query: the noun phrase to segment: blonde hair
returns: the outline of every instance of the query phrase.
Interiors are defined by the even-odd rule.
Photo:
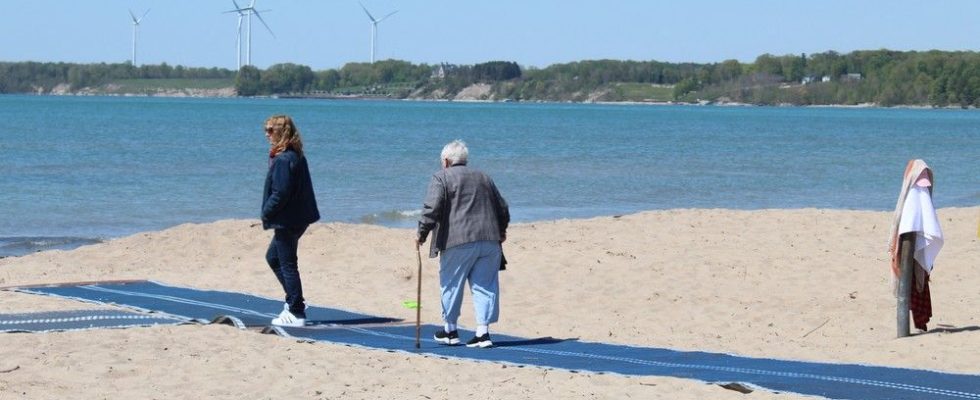
[[[301,136],[292,119],[286,115],[274,115],[265,120],[265,128],[270,126],[274,129],[272,134],[279,138],[272,146],[271,153],[277,155],[287,149],[291,149],[303,157],[303,145]]]

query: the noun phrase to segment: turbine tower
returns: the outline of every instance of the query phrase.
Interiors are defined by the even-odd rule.
[[[241,50],[242,44],[241,40],[242,32],[242,21],[246,14],[243,9],[240,8],[234,0],[233,0],[233,4],[235,4],[235,10],[227,11],[224,13],[230,13],[234,12],[238,14],[237,24],[236,45],[236,64],[237,70],[240,70],[242,65],[242,59]]]
[[[129,12],[132,19],[133,30],[132,39],[132,57],[131,64],[136,67],[136,53],[137,37],[137,33],[138,27],[143,18],[147,15],[150,10],[148,9],[141,17],[137,18],[130,9]]]
[[[235,6],[234,10],[227,11],[224,13],[237,13],[239,17],[238,22],[237,40],[238,64],[239,70],[241,67],[241,27],[242,19],[245,18],[246,26],[246,46],[245,65],[251,65],[251,16],[254,14],[260,21],[275,39],[275,35],[263,19],[259,10],[255,9],[255,0],[251,0],[247,7],[240,7],[235,0],[232,0]],[[267,12],[271,10],[264,10],[261,12]]]
[[[363,4],[359,2],[360,5],[371,21],[372,25],[371,48],[371,63],[373,64],[375,60],[376,43],[377,29],[378,24],[387,18],[394,14],[398,12],[398,10],[392,12],[379,19],[375,19],[373,16],[366,8]]]

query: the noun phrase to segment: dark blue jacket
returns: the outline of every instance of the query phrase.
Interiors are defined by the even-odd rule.
[[[291,149],[287,149],[271,160],[265,183],[261,214],[264,229],[298,228],[307,226],[320,219],[306,157],[301,156]]]

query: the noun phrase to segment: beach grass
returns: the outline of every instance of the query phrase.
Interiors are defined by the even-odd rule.
[[[672,86],[659,85],[655,85],[647,83],[637,83],[621,82],[613,85],[612,88],[615,93],[625,101],[650,101],[665,102],[673,100],[673,90]]]
[[[406,95],[417,86],[415,83],[391,83],[387,84],[362,86],[351,86],[334,88],[329,92],[332,94],[357,95],[382,95],[395,96]]]
[[[218,89],[234,87],[234,79],[215,78],[213,79],[129,79],[112,81],[108,86],[116,87],[118,92],[141,92],[149,90],[168,89],[180,90],[183,89]]]

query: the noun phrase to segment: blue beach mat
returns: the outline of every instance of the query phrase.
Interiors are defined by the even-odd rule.
[[[270,330],[288,337],[320,342],[329,342],[367,348],[425,354],[440,357],[559,369],[577,372],[608,373],[639,376],[664,376],[693,379],[713,383],[737,382],[778,392],[789,392],[838,399],[980,399],[980,376],[864,365],[819,363],[743,357],[717,353],[679,351],[657,348],[648,348],[579,341],[575,339],[535,338],[530,339],[497,334],[493,335],[494,348],[482,349],[441,345],[430,338],[441,326],[425,325],[422,330],[421,349],[415,350],[415,325],[362,327],[356,326],[291,328],[274,327]],[[474,333],[460,331],[461,339],[469,338]]]
[[[188,319],[200,323],[228,323],[240,327],[258,327],[265,326],[283,310],[284,301],[240,293],[187,288],[166,285],[151,281],[134,281],[132,282],[102,283],[75,285],[70,284],[51,286],[25,287],[8,289],[20,292],[60,297],[101,304],[112,304],[143,311],[152,311]],[[382,323],[398,321],[397,319],[379,317],[342,310],[309,305],[307,309],[308,324],[349,324]]]
[[[495,347],[490,349],[473,349],[462,346],[442,346],[430,338],[440,326],[424,325],[420,350],[415,348],[415,325],[391,323],[397,319],[372,316],[335,309],[311,306],[307,311],[311,325],[301,328],[272,327],[264,329],[283,336],[316,342],[327,342],[365,348],[505,364],[558,369],[576,372],[606,373],[636,376],[668,376],[714,383],[736,383],[778,392],[788,392],[837,399],[883,400],[888,399],[980,399],[980,376],[932,371],[864,365],[820,363],[734,356],[727,354],[627,346],[557,338],[523,338],[499,334],[493,336]],[[233,292],[209,291],[169,286],[147,281],[85,284],[6,289],[22,292],[63,297],[98,303],[109,303],[140,310],[150,310],[200,322],[211,322],[221,318],[232,318],[247,326],[267,326],[270,319],[282,310],[282,301]],[[471,337],[473,332],[460,332],[463,338]]]
[[[71,311],[63,311],[11,314],[0,314],[0,332],[28,332],[32,333],[69,331],[106,328],[119,328],[140,327],[160,325],[176,325],[188,322],[186,320],[160,315],[150,315],[127,311],[111,310],[73,310]]]

